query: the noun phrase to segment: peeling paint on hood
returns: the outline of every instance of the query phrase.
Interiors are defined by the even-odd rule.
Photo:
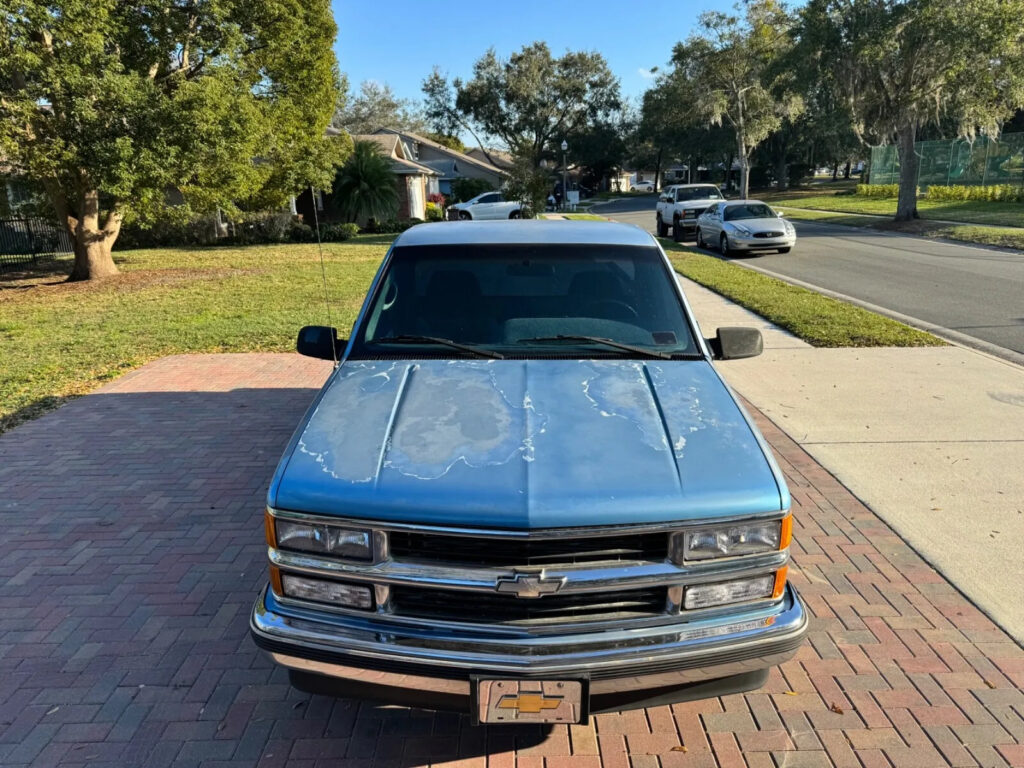
[[[639,523],[765,512],[781,509],[780,490],[761,446],[728,390],[706,361],[564,360],[405,360],[401,361],[346,361],[301,429],[271,498],[277,508],[322,514],[438,524],[530,528]]]

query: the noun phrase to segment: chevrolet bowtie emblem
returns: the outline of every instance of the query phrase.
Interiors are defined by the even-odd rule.
[[[537,598],[554,593],[560,590],[566,580],[565,576],[557,577],[548,577],[542,573],[517,573],[513,576],[500,577],[497,581],[496,588],[497,592],[514,594],[518,598]]]
[[[502,696],[497,705],[497,709],[513,709],[522,714],[537,714],[544,710],[557,709],[563,700],[563,696],[547,696],[541,692],[506,694]]]

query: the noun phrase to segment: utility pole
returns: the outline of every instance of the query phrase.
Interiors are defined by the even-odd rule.
[[[567,186],[567,174],[566,155],[568,148],[567,140],[563,139],[561,146],[563,157],[563,179],[562,202],[563,211],[567,206],[568,189]]]

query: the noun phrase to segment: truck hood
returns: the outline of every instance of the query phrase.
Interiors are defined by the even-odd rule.
[[[727,388],[707,361],[551,360],[489,360],[349,361],[335,373],[283,458],[269,496],[270,505],[285,510],[393,521],[522,529],[659,522],[774,511],[788,506],[788,494],[775,466]]]

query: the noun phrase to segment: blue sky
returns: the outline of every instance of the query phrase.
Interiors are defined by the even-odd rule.
[[[731,10],[734,0],[651,0],[599,0],[568,2],[564,0],[516,0],[512,2],[435,0],[429,1],[392,0],[378,5],[361,0],[332,0],[339,31],[335,48],[339,64],[353,86],[370,79],[388,83],[403,98],[420,99],[420,84],[436,63],[451,76],[469,77],[474,62],[492,45],[502,57],[537,39],[547,42],[556,56],[569,49],[601,52],[621,82],[623,96],[636,97],[649,87],[650,79],[642,74],[654,66],[665,67],[674,44],[688,35],[696,18],[702,10]]]

